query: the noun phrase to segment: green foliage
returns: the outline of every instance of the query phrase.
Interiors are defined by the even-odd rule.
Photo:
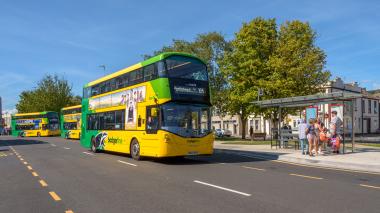
[[[268,118],[275,113],[274,117],[277,117],[275,109],[263,110],[252,105],[251,102],[257,100],[259,87],[264,89],[264,96],[260,99],[269,99],[312,94],[319,92],[322,85],[328,81],[330,73],[324,69],[326,56],[322,50],[315,45],[316,34],[308,23],[297,21],[286,22],[278,28],[275,19],[269,19],[257,18],[248,23],[244,23],[242,27],[232,42],[232,51],[227,53],[220,63],[222,72],[228,81],[228,91],[229,97],[228,108],[231,113],[240,115],[242,120],[243,134],[245,138],[245,126],[248,116],[253,113],[257,114],[262,113]],[[283,110],[283,116],[292,111]]]
[[[226,51],[230,50],[230,44],[224,37],[221,33],[215,32],[209,32],[211,33],[200,34],[191,42],[183,40],[178,40],[174,39],[172,44],[154,52],[154,55],[157,55],[163,52],[169,52],[173,51],[180,52],[184,52],[192,54],[204,60],[207,64],[209,74],[210,86],[211,98],[211,102],[220,112],[225,112],[226,107],[225,96],[226,82],[220,70],[217,62],[223,58]],[[145,55],[144,58],[148,58],[152,56],[149,55]]]
[[[81,100],[80,96],[73,96],[72,92],[72,88],[69,84],[64,78],[60,78],[56,75],[46,75],[43,79],[38,82],[37,87],[32,90],[25,91],[21,92],[19,101],[16,107],[19,113],[35,112],[44,111],[54,111],[59,112],[61,108],[68,106],[80,104]]]

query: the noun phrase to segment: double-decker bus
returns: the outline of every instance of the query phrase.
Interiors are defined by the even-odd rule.
[[[44,112],[22,113],[17,114],[13,115],[11,119],[12,135],[15,136],[27,137],[34,136],[40,137],[41,136],[54,136],[60,134],[59,121],[58,112],[45,111]]]
[[[60,115],[61,133],[61,137],[68,139],[80,139],[81,135],[81,105],[77,105],[75,106],[65,107],[61,109]]]
[[[208,75],[205,63],[197,57],[184,53],[166,52],[91,82],[84,86],[84,90],[82,102],[82,130],[81,145],[94,151],[103,150],[130,154],[133,159],[139,160],[141,156],[158,157],[197,155],[212,155],[214,138],[211,130],[210,101]]]

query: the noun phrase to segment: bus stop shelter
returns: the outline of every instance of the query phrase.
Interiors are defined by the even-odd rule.
[[[327,104],[339,104],[343,106],[343,114],[342,118],[343,124],[343,153],[345,153],[345,136],[347,132],[347,121],[345,121],[345,117],[351,117],[351,122],[350,124],[351,128],[351,132],[347,133],[351,134],[352,152],[354,152],[355,142],[355,108],[356,100],[365,96],[361,93],[343,92],[332,92],[334,93],[316,94],[317,95],[300,96],[284,98],[265,100],[252,102],[253,104],[262,108],[278,108],[278,115],[279,119],[277,127],[278,135],[276,140],[281,140],[282,109],[287,108],[297,108],[315,106],[319,106]],[[277,141],[276,142],[276,149],[277,147]]]

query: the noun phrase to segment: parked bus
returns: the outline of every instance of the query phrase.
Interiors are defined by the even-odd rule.
[[[13,115],[11,119],[12,133],[13,136],[19,136],[23,137],[38,136],[36,137],[45,136],[55,136],[60,134],[58,112],[45,111],[44,112],[24,113],[17,114]]]
[[[73,106],[62,108],[61,111],[60,115],[61,133],[61,137],[68,139],[80,139],[81,135],[81,105],[75,105],[77,106]]]
[[[81,145],[94,151],[105,150],[130,154],[133,159],[139,160],[140,156],[161,157],[197,155],[209,155],[213,153],[213,147],[214,137],[211,129],[209,84],[207,69],[205,63],[197,57],[183,53],[168,52],[156,56],[91,82],[84,86],[84,90],[82,102],[82,130]]]

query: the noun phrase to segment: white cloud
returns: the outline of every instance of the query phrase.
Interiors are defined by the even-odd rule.
[[[375,89],[380,89],[380,83],[376,82],[372,83],[372,89],[377,90]]]

